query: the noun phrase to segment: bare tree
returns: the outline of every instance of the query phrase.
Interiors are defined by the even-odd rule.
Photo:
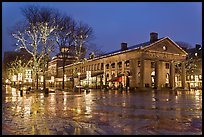
[[[79,22],[77,26],[76,30],[74,34],[74,42],[75,50],[75,54],[78,59],[78,61],[79,61],[84,58],[86,54],[85,45],[88,44],[89,41],[93,39],[93,29],[88,25],[81,22]]]
[[[26,49],[26,51],[32,55],[33,59],[33,70],[36,75],[36,87],[38,90],[38,76],[40,69],[40,65],[43,61],[44,66],[43,64],[44,87],[45,89],[45,69],[48,59],[47,59],[52,51],[54,50],[55,41],[57,41],[53,39],[55,38],[54,32],[57,27],[56,23],[55,22],[55,18],[52,18],[52,15],[58,15],[56,14],[49,14],[53,12],[52,11],[51,9],[42,8],[38,8],[34,6],[28,6],[30,7],[26,7],[22,10],[27,22],[29,22],[25,25],[23,25],[23,26],[19,31],[18,29],[12,34],[15,39],[17,39],[17,48],[22,48]]]
[[[189,49],[191,46],[189,43],[181,41],[176,41],[176,45],[177,44],[182,48],[185,50]]]
[[[90,44],[86,46],[86,56],[88,56],[90,54],[94,54],[94,57],[100,56],[106,53],[104,52],[99,48],[98,48],[96,44],[92,43],[90,43]]]

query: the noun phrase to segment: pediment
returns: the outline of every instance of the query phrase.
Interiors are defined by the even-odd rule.
[[[176,54],[183,55],[187,55],[187,53],[173,41],[170,38],[166,37],[162,39],[161,39],[156,42],[151,44],[143,49],[145,51],[160,52],[165,53]]]

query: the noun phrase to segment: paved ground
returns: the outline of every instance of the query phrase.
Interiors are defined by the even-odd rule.
[[[118,135],[122,134],[151,135],[163,135],[172,134],[187,135],[189,134],[202,135],[202,91],[178,91],[177,93],[168,91],[138,91],[134,92],[104,91],[92,91],[88,93],[84,92],[80,93],[57,91],[46,96],[42,93],[34,93],[26,94],[24,91],[24,95],[22,98],[18,90],[8,87],[5,90],[2,86],[2,135],[23,135],[28,134],[45,135],[49,134],[54,135],[81,135],[85,134],[92,135]]]

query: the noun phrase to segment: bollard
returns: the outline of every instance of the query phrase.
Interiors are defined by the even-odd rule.
[[[22,98],[23,94],[23,90],[20,89],[20,95]]]

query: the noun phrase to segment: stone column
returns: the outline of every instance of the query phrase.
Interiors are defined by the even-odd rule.
[[[131,73],[130,82],[130,87],[132,88],[136,88],[137,84],[136,85],[137,79],[137,63],[136,59],[131,59],[130,62],[130,75]]]
[[[141,64],[140,69],[140,87],[143,88],[144,86],[144,71],[145,73],[144,68],[145,70],[144,65],[144,59],[140,59]]]
[[[186,79],[186,73],[185,66],[185,62],[182,62],[181,68],[182,66],[181,75],[182,88],[185,89],[186,85],[185,87]]]
[[[124,88],[125,85],[125,77],[126,79],[125,72],[125,61],[122,61],[122,74],[124,74],[124,76],[122,76],[122,84]]]
[[[113,63],[109,63],[109,79],[112,79],[112,65],[111,64]],[[109,86],[112,86],[112,82],[109,82]]]
[[[170,67],[170,86],[173,90],[175,87],[175,63],[172,61],[171,60]]]
[[[103,83],[105,86],[106,82],[106,64],[104,62],[103,72],[104,70],[103,76],[104,74],[103,79]]]
[[[135,86],[136,87],[140,86],[138,84],[138,60],[135,60],[135,64],[134,68],[135,72],[135,83],[136,81]]]
[[[115,75],[117,78],[118,74],[117,76],[118,72],[118,64],[117,63],[119,62],[115,62]]]
[[[155,77],[154,81],[155,79],[154,83],[155,85],[154,86],[157,90],[159,87],[159,63],[161,62],[157,61],[155,63]]]

